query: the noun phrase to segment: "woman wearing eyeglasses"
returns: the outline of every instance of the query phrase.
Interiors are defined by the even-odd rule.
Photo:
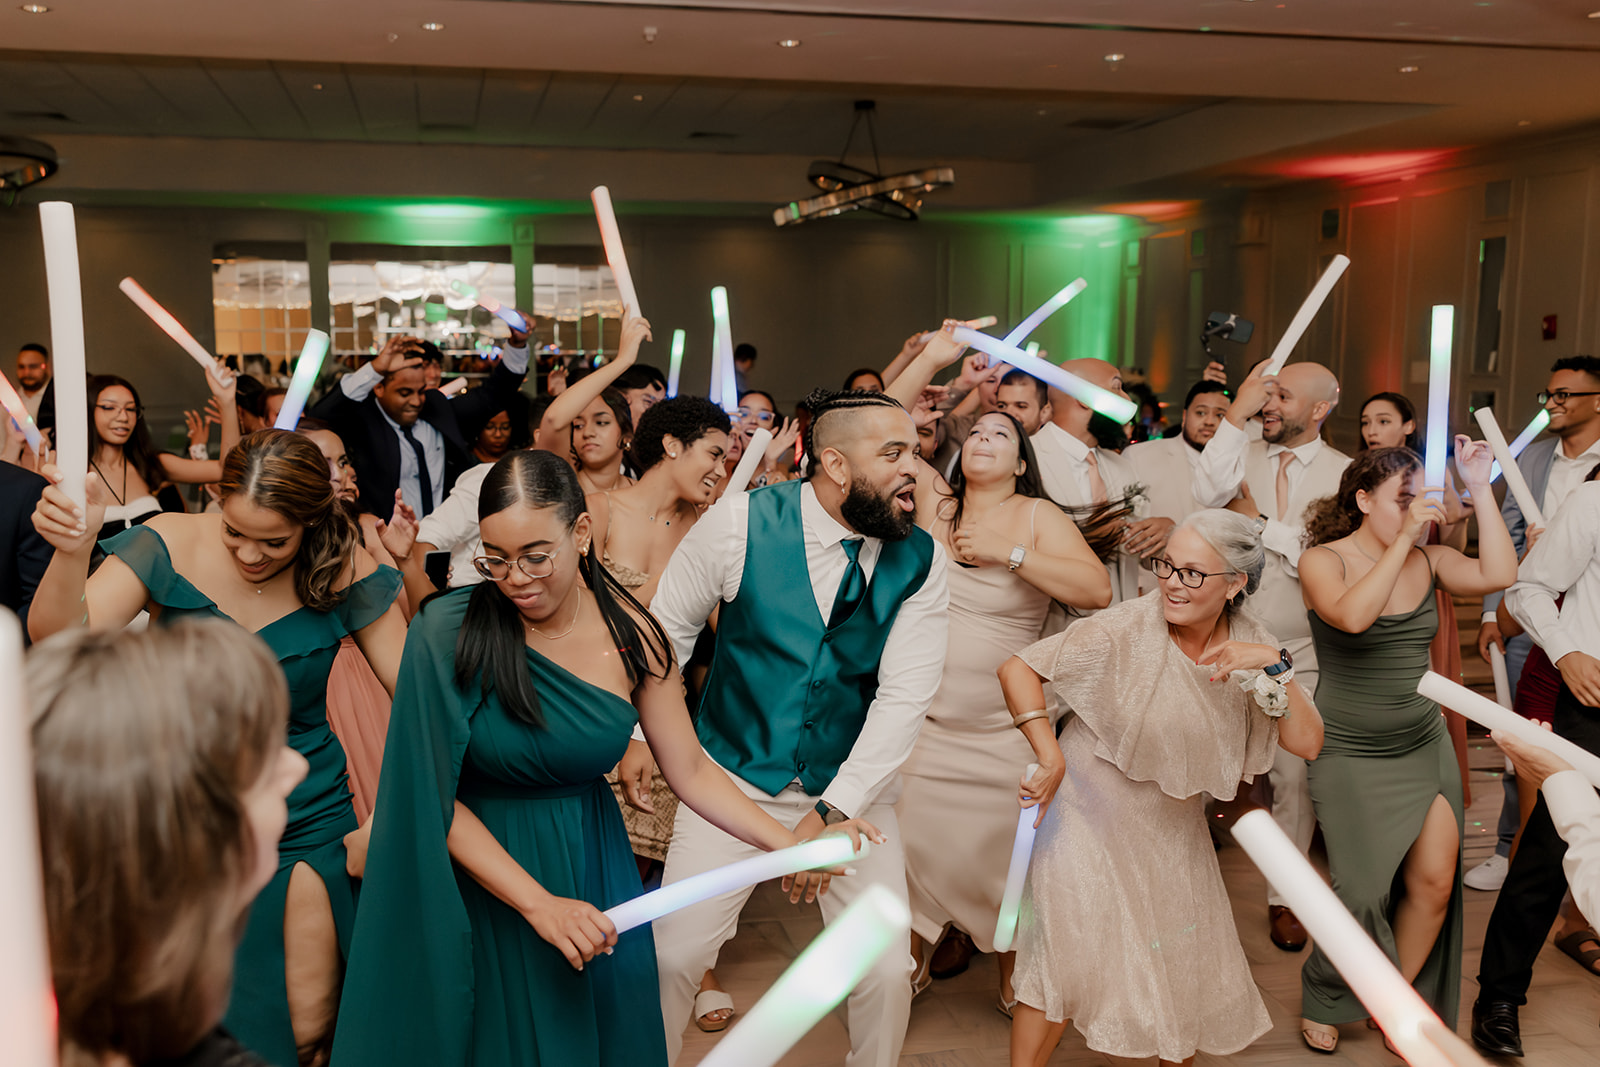
[[[765,850],[793,845],[796,836],[759,810],[705,754],[693,732],[666,637],[652,617],[601,564],[583,494],[571,466],[551,453],[525,450],[501,459],[485,478],[479,501],[483,583],[433,598],[411,623],[391,723],[334,1059],[349,1067],[635,1067],[666,1061],[653,940],[647,927],[619,935],[602,911],[640,893],[639,881],[618,807],[602,775],[621,758],[635,724],[640,724],[670,784],[685,803],[722,829]],[[874,829],[858,822],[848,828],[880,839]]]
[[[1491,454],[1488,445],[1456,436],[1456,468],[1474,503],[1479,529],[1479,558],[1473,559],[1446,545],[1417,545],[1427,523],[1444,521],[1439,487],[1423,487],[1421,457],[1405,447],[1363,451],[1344,471],[1335,496],[1315,502],[1307,512],[1306,550],[1298,567],[1322,674],[1317,697],[1327,723],[1327,743],[1321,758],[1309,766],[1310,795],[1326,843],[1334,887],[1348,908],[1449,1026],[1455,1026],[1460,988],[1462,941],[1461,839],[1463,830],[1462,788],[1455,756],[1439,706],[1416,692],[1438,624],[1435,588],[1471,598],[1506,588],[1517,578],[1516,551],[1490,489]],[[1302,970],[1302,1035],[1309,1048],[1330,1053],[1338,1043],[1338,1025],[1363,1019],[1369,1014],[1319,949],[1315,950]]]
[[[1198,1051],[1225,1056],[1248,1046],[1272,1025],[1241,948],[1204,815],[1205,794],[1231,800],[1240,784],[1269,771],[1277,747],[1314,760],[1322,743],[1322,722],[1271,634],[1242,605],[1259,583],[1265,557],[1256,522],[1227,510],[1202,510],[1173,530],[1164,555],[1151,560],[1159,589],[1081,620],[1007,660],[998,670],[1005,701],[1041,769],[1020,787],[1020,804],[1040,811],[1018,932],[1011,1067],[1043,1067],[1070,1019],[1092,1049],[1115,1056],[1184,1064]],[[1058,740],[1046,711],[1045,682],[1071,716]]]

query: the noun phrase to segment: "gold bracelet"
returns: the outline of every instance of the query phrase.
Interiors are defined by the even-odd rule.
[[[1020,729],[1023,724],[1036,719],[1043,719],[1048,718],[1048,710],[1041,708],[1015,715],[1012,718],[1013,727]]]

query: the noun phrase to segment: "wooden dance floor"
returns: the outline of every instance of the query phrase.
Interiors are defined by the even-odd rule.
[[[1401,1062],[1385,1050],[1380,1035],[1357,1025],[1343,1027],[1339,1049],[1330,1057],[1305,1048],[1297,1032],[1302,954],[1283,953],[1267,938],[1264,880],[1239,848],[1229,843],[1218,854],[1247,956],[1275,1027],[1245,1051],[1231,1056],[1197,1056],[1197,1066],[1271,1067],[1291,1063],[1393,1067]],[[994,958],[979,955],[965,974],[937,982],[914,1002],[901,1067],[1004,1067],[1008,1059],[1009,1021],[998,1012]],[[1600,977],[1592,977],[1547,942],[1537,964],[1529,1004],[1520,1015],[1528,1067],[1591,1067],[1600,1061]],[[773,885],[760,888],[744,911],[738,936],[725,947],[716,973],[741,1010],[751,1006],[822,927],[816,907],[791,906]],[[1492,854],[1501,797],[1502,758],[1487,737],[1473,735],[1471,744],[1473,802],[1466,815],[1465,870]],[[1466,889],[1465,942],[1460,1033],[1467,1034],[1483,934],[1497,894]],[[833,1067],[842,1063],[849,1046],[842,1007],[822,1022],[781,1062],[786,1067]],[[1487,666],[1477,658],[1473,644],[1477,612],[1459,611],[1468,683],[1492,693]],[[1090,1051],[1071,1027],[1050,1064],[1099,1065],[1130,1063]],[[703,1034],[690,1023],[679,1067],[693,1067],[713,1045],[717,1035]]]

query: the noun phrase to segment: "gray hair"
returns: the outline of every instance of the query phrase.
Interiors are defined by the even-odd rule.
[[[1222,559],[1229,572],[1246,576],[1247,582],[1242,594],[1247,596],[1256,592],[1259,587],[1265,560],[1260,521],[1226,509],[1207,509],[1192,513],[1178,526],[1194,530]]]

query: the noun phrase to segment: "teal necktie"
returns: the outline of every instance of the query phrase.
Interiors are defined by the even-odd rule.
[[[848,619],[862,599],[866,590],[866,580],[858,559],[863,542],[860,538],[842,541],[841,545],[848,559],[848,564],[840,583],[828,623],[828,628],[832,629]]]

